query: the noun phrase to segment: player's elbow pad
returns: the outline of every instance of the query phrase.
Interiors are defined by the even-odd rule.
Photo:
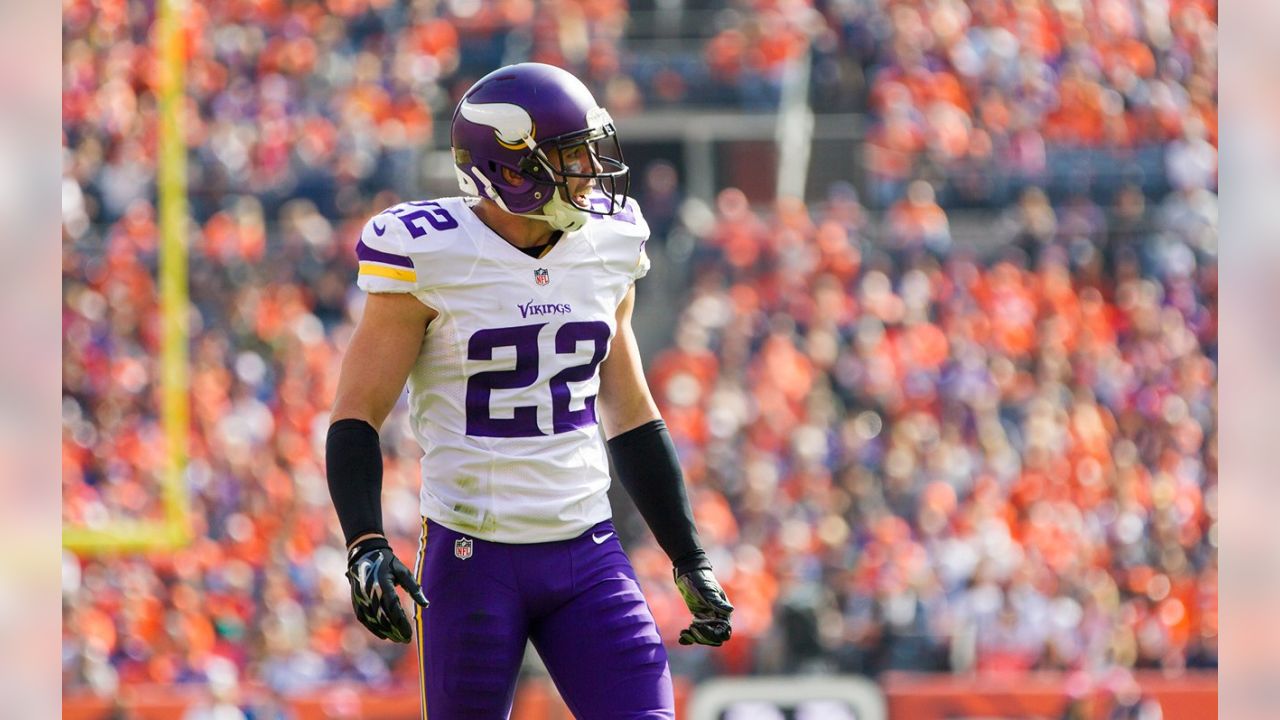
[[[353,419],[344,419],[334,422],[329,428],[326,441],[326,469],[329,491],[348,546],[359,536],[369,533],[383,534],[381,506],[382,460],[378,432],[366,421]]]

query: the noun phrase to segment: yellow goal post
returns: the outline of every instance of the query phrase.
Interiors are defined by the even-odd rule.
[[[164,517],[152,519],[118,519],[100,526],[63,526],[63,547],[78,553],[90,554],[171,549],[191,542],[190,506],[185,478],[189,427],[188,341],[189,337],[188,299],[186,146],[183,133],[184,67],[183,18],[187,0],[158,0],[155,36],[160,70],[157,97],[159,116],[157,166],[160,307],[162,316],[162,345],[160,359],[161,418],[167,449],[161,484]]]

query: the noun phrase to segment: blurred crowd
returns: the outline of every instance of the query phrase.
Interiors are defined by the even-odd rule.
[[[1097,190],[1109,197],[1123,183],[1137,182],[1156,194],[1172,189],[1216,188],[1217,104],[1217,0],[1174,0],[1155,2],[1120,0],[890,0],[877,3],[832,3],[853,9],[844,12],[843,28],[856,44],[875,38],[874,50],[868,49],[869,103],[877,121],[867,137],[866,161],[875,201],[882,206],[892,201],[912,178],[933,179],[950,202],[1006,202],[1027,183],[1070,187],[1083,181],[1106,182]]]
[[[817,112],[871,112],[861,159],[869,185],[868,204],[880,210],[901,196],[911,178],[929,179],[946,205],[1007,206],[1027,184],[1045,187],[1054,197],[1085,182],[1104,199],[1130,183],[1150,194],[1216,186],[1217,0],[812,0],[540,1],[330,0],[326,2],[238,1],[188,7],[184,24],[193,212],[202,219],[225,209],[231,197],[251,191],[272,218],[289,199],[309,198],[327,218],[352,213],[359,198],[390,187],[406,195],[421,185],[429,145],[447,142],[447,121],[462,92],[490,68],[529,59],[561,65],[577,73],[617,118],[653,109],[710,105],[746,111],[775,110],[790,72],[793,84],[807,82]],[[153,185],[156,105],[150,94],[158,71],[150,52],[152,12],[144,2],[69,0],[64,11],[64,127],[75,177],[87,192],[92,219],[113,222]]]
[[[626,50],[629,6],[620,0],[506,0],[497,3],[421,0],[329,0],[325,2],[241,0],[187,5],[181,31],[186,67],[186,111],[192,213],[202,221],[233,206],[240,195],[253,194],[268,217],[274,219],[288,200],[309,199],[326,218],[357,213],[360,200],[388,187],[407,194],[422,184],[427,147],[447,142],[448,121],[463,92],[484,73],[512,61],[538,61],[559,65],[577,73],[616,118],[634,114],[650,103],[676,105],[702,101],[775,108],[784,66],[806,48],[806,34],[792,27],[814,12],[784,13],[777,9],[714,12],[719,35],[693,38],[691,55]],[[135,0],[67,0],[64,9],[63,119],[68,172],[83,192],[89,221],[112,223],[126,216],[132,201],[153,194],[157,117],[154,91],[160,71],[151,50],[156,39],[153,5]],[[679,29],[702,17],[684,13],[680,2],[672,26]]]
[[[919,180],[903,202],[874,224],[848,188],[836,188],[819,208],[784,198],[767,211],[753,211],[739,190],[721,191],[714,222],[695,251],[693,288],[677,326],[675,344],[650,363],[650,378],[687,469],[700,529],[729,594],[737,603],[735,646],[713,655],[718,670],[1098,670],[1109,667],[1181,669],[1216,665],[1216,197],[1173,194],[1153,205],[1131,187],[1106,211],[1084,199],[1056,208],[1033,188],[994,225],[998,238],[987,248],[950,243],[948,215]],[[662,557],[639,553],[652,595],[662,594]],[[663,626],[675,623],[681,610],[675,600],[654,605]]]
[[[238,194],[254,194],[272,218],[289,199],[309,198],[327,218],[353,214],[357,201],[387,187],[403,190],[418,184],[422,149],[438,139],[439,121],[446,123],[463,91],[489,70],[518,58],[553,63],[572,69],[600,92],[618,72],[616,53],[628,12],[625,2],[507,0],[501,3],[370,0],[287,1],[283,0],[238,0],[186,5],[183,24],[192,210],[201,220],[224,209]],[[111,223],[124,216],[132,199],[149,196],[154,176],[156,109],[152,92],[159,70],[150,49],[156,38],[152,5],[143,2],[68,0],[63,13],[64,42],[63,118],[72,175],[90,198],[91,219]]]
[[[807,42],[815,43],[815,81],[861,97],[872,116],[866,198],[841,183],[811,207],[791,197],[754,209],[737,189],[722,190],[708,219],[682,212],[675,169],[655,165],[639,192],[655,229],[693,235],[690,284],[672,344],[649,362],[650,380],[680,449],[704,541],[737,608],[734,641],[716,652],[672,646],[677,673],[1007,669],[1216,666],[1216,4],[1200,0],[1038,0],[719,3],[699,56],[731,101],[749,105]],[[614,110],[685,101],[702,92],[660,62],[643,74],[625,52],[626,2],[244,1],[189,5],[186,25],[191,193],[191,488],[196,542],[175,552],[64,559],[64,687],[110,693],[121,683],[261,681],[280,694],[308,691],[344,677],[374,685],[416,681],[412,651],[374,639],[351,618],[341,538],[323,477],[322,446],[340,358],[361,305],[352,245],[361,223],[419,184],[424,147],[440,137],[440,118],[476,76],[503,62],[530,57],[575,69]],[[159,419],[154,66],[150,4],[64,2],[63,361],[64,522],[97,528],[119,518],[158,518],[166,447]],[[418,455],[401,406],[384,427],[386,527],[402,557],[417,547]],[[1115,155],[1153,147],[1159,161],[1144,173],[1058,192],[1043,173],[1055,143]],[[953,239],[954,204],[994,167],[1011,168],[983,247]],[[635,534],[632,556],[661,629],[672,634],[687,615],[659,549]]]

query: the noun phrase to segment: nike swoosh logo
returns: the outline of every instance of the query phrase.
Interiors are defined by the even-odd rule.
[[[374,231],[377,236],[381,236],[385,234],[386,229],[385,225],[381,226],[375,221],[372,223]]]
[[[596,545],[602,544],[613,535],[612,531],[601,535],[592,534],[592,539]]]

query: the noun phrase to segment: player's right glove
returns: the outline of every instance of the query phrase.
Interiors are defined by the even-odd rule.
[[[396,583],[402,586],[419,606],[427,608],[428,600],[408,569],[394,554],[386,538],[378,536],[357,542],[349,551],[347,577],[351,587],[352,604],[358,620],[377,637],[407,644],[412,640],[412,626],[405,614],[395,588]]]
[[[680,632],[679,643],[683,645],[699,644],[718,647],[730,639],[732,631],[730,617],[734,609],[709,567],[699,567],[681,572],[679,568],[674,571],[676,585],[694,618],[690,626]]]

